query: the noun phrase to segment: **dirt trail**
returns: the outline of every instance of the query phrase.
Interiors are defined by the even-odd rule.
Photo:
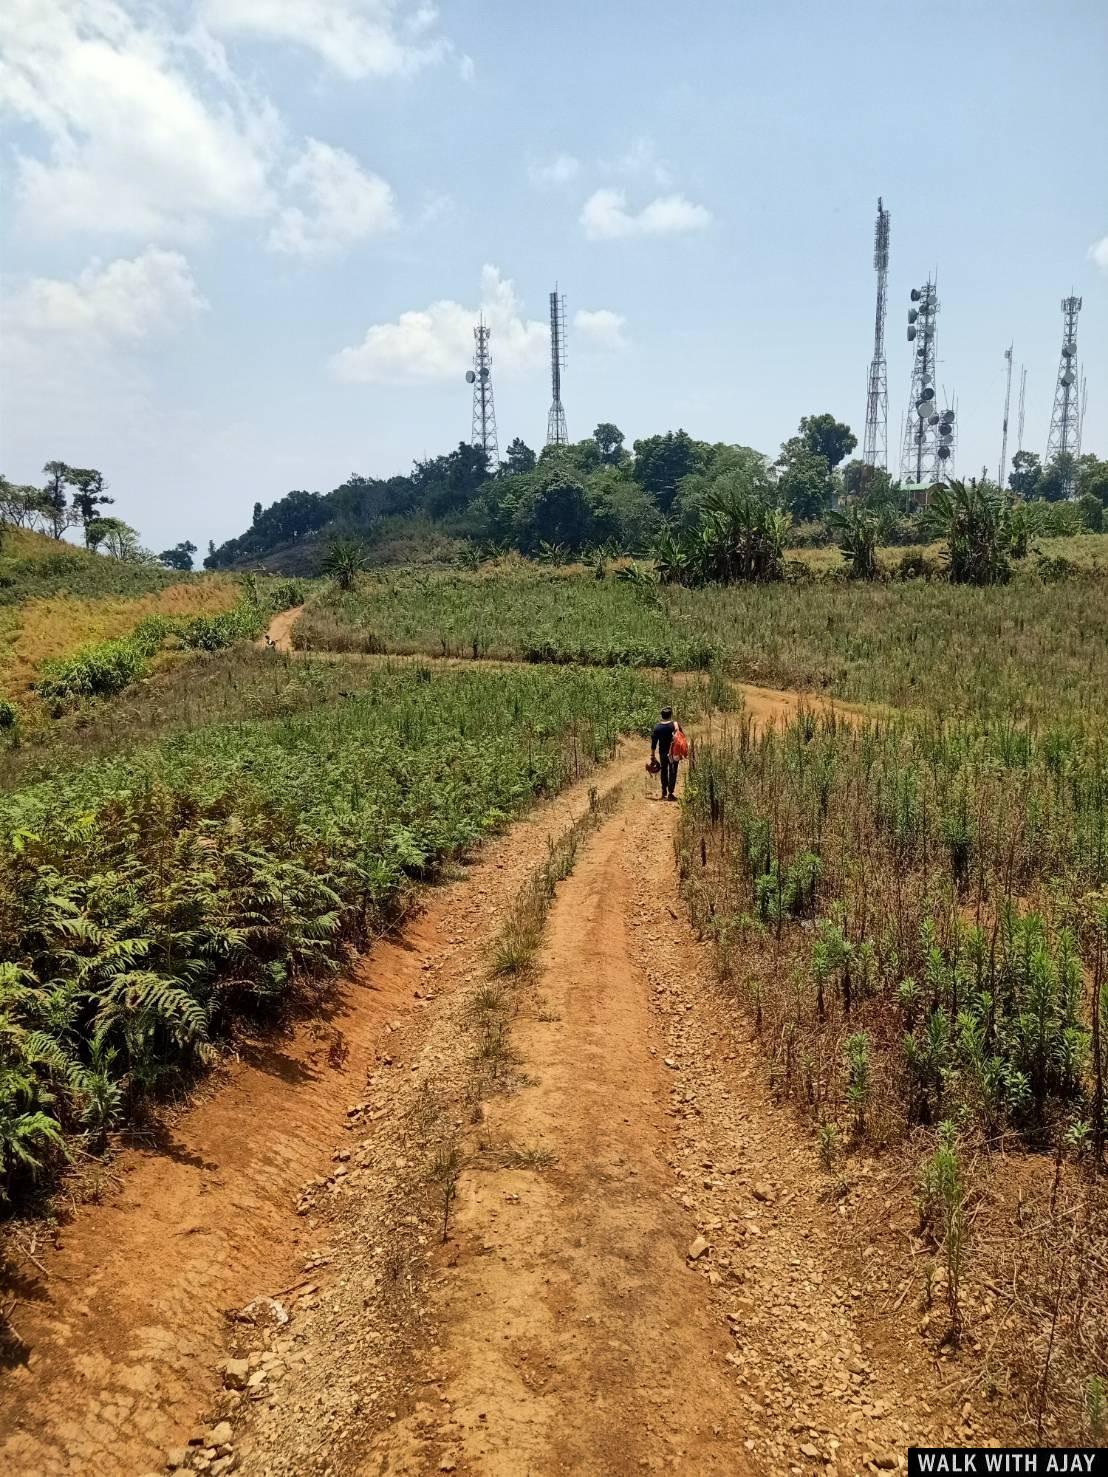
[[[160,1145],[126,1151],[114,1162],[101,1204],[83,1204],[58,1237],[59,1249],[44,1247],[21,1270],[30,1282],[12,1319],[30,1355],[0,1376],[0,1466],[14,1477],[51,1477],[61,1473],[129,1477],[163,1466],[165,1452],[186,1440],[215,1399],[231,1329],[224,1312],[305,1281],[297,1272],[317,1244],[312,1221],[295,1214],[302,1186],[325,1179],[350,1106],[403,1022],[429,1007],[425,972],[432,961],[452,956],[478,900],[496,918],[546,849],[546,837],[588,805],[584,782],[536,810],[484,849],[466,877],[430,893],[425,910],[396,941],[383,941],[366,955],[355,977],[339,982],[327,1021],[300,1025],[285,1041],[249,1043],[204,1100],[181,1117]],[[623,778],[641,766],[638,754],[618,759],[608,772]]]
[[[538,991],[512,1033],[526,1082],[516,1094],[492,1099],[469,1141],[452,1243],[422,1314],[429,1340],[408,1366],[406,1384],[434,1389],[438,1407],[398,1419],[351,1472],[411,1473],[447,1470],[501,1477],[672,1470],[689,1473],[849,1473],[904,1468],[908,1440],[947,1426],[924,1397],[937,1384],[920,1353],[902,1341],[893,1320],[875,1321],[863,1270],[852,1267],[841,1218],[822,1192],[812,1147],[768,1100],[759,1063],[741,1022],[709,983],[709,962],[682,921],[672,867],[675,812],[635,788],[592,841],[552,910]]]
[[[292,648],[292,629],[305,608],[302,604],[279,612],[272,620],[265,635],[255,645],[268,646],[280,652],[290,652]]]
[[[724,1371],[727,1342],[682,1260],[690,1234],[686,1218],[667,1196],[670,1177],[664,1161],[666,1070],[647,1045],[652,1035],[647,997],[632,965],[629,942],[631,876],[627,861],[644,830],[624,810],[605,825],[557,900],[542,961],[542,1011],[525,1017],[512,1036],[533,1086],[488,1104],[482,1133],[552,1159],[545,1172],[514,1168],[469,1173],[459,1186],[458,1251],[441,1313],[450,1333],[442,1365],[467,1470],[500,1474],[635,1470],[660,1449],[697,1473],[736,1472],[743,1428]]]

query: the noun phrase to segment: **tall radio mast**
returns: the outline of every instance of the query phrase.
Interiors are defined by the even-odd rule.
[[[467,371],[466,380],[473,386],[471,445],[483,448],[488,468],[493,471],[498,461],[498,445],[491,374],[491,358],[489,350],[490,328],[484,324],[482,313],[478,326],[474,327],[475,348],[473,369]]]
[[[1047,464],[1061,456],[1074,458],[1079,454],[1080,438],[1080,419],[1077,352],[1077,321],[1082,305],[1082,298],[1071,295],[1061,301],[1064,324],[1063,336],[1055,398],[1045,459]],[[1065,474],[1065,496],[1073,497],[1073,481],[1072,470]]]
[[[877,218],[875,224],[873,262],[877,277],[877,287],[873,357],[869,370],[866,415],[863,446],[863,459],[868,466],[887,465],[887,379],[885,349],[885,333],[890,217],[879,196]]]
[[[1002,430],[1002,444],[998,475],[998,487],[1003,488],[1005,484],[1005,477],[1007,461],[1007,452],[1009,417],[1014,345],[1010,344],[1004,353],[1007,366],[1006,381],[1006,389]]]
[[[560,446],[568,445],[568,436],[565,413],[561,398],[561,378],[565,365],[565,297],[558,292],[557,287],[549,296],[550,312],[552,401],[548,416],[546,444]]]

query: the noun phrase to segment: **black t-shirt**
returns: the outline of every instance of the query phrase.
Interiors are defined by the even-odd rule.
[[[669,751],[677,725],[673,720],[668,720],[657,723],[652,732],[652,750],[656,746],[662,759],[668,756]]]

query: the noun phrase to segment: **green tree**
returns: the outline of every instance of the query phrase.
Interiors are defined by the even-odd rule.
[[[99,509],[103,506],[113,504],[115,500],[106,493],[106,483],[102,473],[95,468],[69,468],[68,479],[73,488],[72,507],[75,514],[84,527],[86,548],[89,546],[88,531],[90,524],[100,516]]]
[[[1076,458],[1070,453],[1060,453],[1050,462],[1044,466],[1037,485],[1036,496],[1051,502],[1062,501],[1070,496],[1076,484],[1077,476]]]
[[[71,470],[67,464],[57,459],[44,463],[43,472],[47,479],[43,490],[43,514],[49,531],[55,539],[60,540],[65,530],[73,520],[68,503],[66,490],[70,482]]]
[[[190,541],[182,541],[176,545],[163,551],[157,556],[160,563],[169,568],[182,571],[192,571],[194,564],[194,556],[197,551],[197,546]]]
[[[543,544],[562,546],[573,553],[587,547],[594,541],[593,507],[586,486],[567,457],[553,456],[542,460],[519,499],[515,512],[513,532],[518,546],[524,553],[536,553]]]
[[[534,470],[537,460],[536,453],[519,437],[515,437],[508,446],[505,459],[501,465],[503,471],[510,475],[519,475],[528,473]]]
[[[412,478],[418,496],[428,515],[440,518],[464,511],[478,494],[490,475],[484,450],[461,441],[453,451],[447,455],[416,463]]]
[[[1092,454],[1086,453],[1077,460],[1077,492],[1079,496],[1095,496],[1104,506],[1108,506],[1108,460],[1103,460]]]
[[[593,433],[593,438],[599,449],[601,462],[608,466],[617,465],[627,459],[628,455],[624,448],[625,434],[612,423],[605,422],[597,425]]]
[[[674,502],[680,481],[689,474],[703,469],[707,460],[704,445],[695,441],[682,428],[677,431],[637,440],[633,443],[635,456],[633,467],[633,477],[655,501],[664,513],[668,513]]]
[[[101,517],[90,520],[85,532],[87,548],[98,550],[102,547],[110,557],[130,562],[144,557],[139,545],[137,531],[121,519],[113,517]]]
[[[1105,515],[1105,506],[1098,497],[1091,493],[1086,493],[1079,496],[1076,503],[1084,528],[1088,531],[1099,533],[1104,531]]]
[[[834,470],[839,464],[857,446],[857,438],[846,423],[838,422],[829,412],[817,415],[802,417],[799,424],[799,434],[810,452],[825,459],[830,470]]]
[[[836,535],[839,551],[849,563],[851,578],[868,581],[877,579],[879,573],[876,552],[886,527],[885,520],[879,512],[856,503],[844,511],[833,511],[828,514],[828,525]]]
[[[596,542],[612,542],[625,552],[640,553],[648,550],[662,527],[662,517],[654,501],[636,482],[614,466],[602,466],[588,478],[587,490],[593,513],[593,537]]]
[[[924,528],[947,543],[944,553],[952,582],[979,585],[1005,584],[1009,578],[1013,539],[1012,504],[1000,490],[985,482],[952,480],[948,485],[939,484],[932,492],[931,501],[922,519]]]
[[[13,483],[0,474],[0,524],[12,527],[33,527],[38,519],[45,516],[47,508],[44,490],[31,485]]]
[[[784,550],[790,519],[767,498],[754,493],[734,476],[719,479],[704,501],[700,522],[695,528],[679,536],[664,532],[655,549],[655,566],[663,583],[701,584],[709,582],[728,583],[746,581],[759,583],[780,580],[784,574]]]
[[[1014,454],[1008,478],[1008,485],[1010,490],[1026,499],[1038,497],[1038,485],[1043,472],[1040,459],[1036,453],[1020,450]]]
[[[826,456],[813,451],[805,438],[799,434],[783,443],[777,463],[778,475],[777,487],[779,502],[799,521],[813,521],[821,518],[831,505],[832,484],[829,465]]]
[[[339,537],[330,542],[322,568],[323,573],[332,577],[340,590],[348,591],[354,588],[358,574],[366,568],[368,560],[366,548],[360,539],[349,537]]]

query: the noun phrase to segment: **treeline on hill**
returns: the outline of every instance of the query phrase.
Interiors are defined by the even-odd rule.
[[[917,543],[934,536],[934,529],[912,511],[909,494],[885,472],[850,457],[858,442],[849,426],[827,413],[804,417],[775,460],[747,446],[698,441],[683,430],[638,439],[629,451],[621,430],[602,422],[586,440],[536,453],[517,437],[493,471],[479,449],[464,443],[445,455],[416,462],[410,475],[378,479],[355,475],[328,494],[295,490],[266,508],[256,502],[251,528],[209,552],[204,566],[223,569],[318,547],[321,553],[334,539],[356,537],[380,560],[399,547],[407,554],[460,540],[487,550],[576,555],[587,549],[659,554],[664,578],[775,578],[784,546],[840,542],[855,574],[863,577],[874,568],[867,552],[879,542]],[[1093,456],[1059,458],[1044,468],[1031,452],[1015,457],[1007,493],[990,492],[1006,508],[1029,508],[1012,532],[1017,545],[1027,531],[1041,536],[1103,529],[1108,490],[1108,463]]]
[[[86,549],[103,552],[127,564],[160,564],[168,569],[190,572],[197,546],[186,540],[156,555],[140,546],[138,531],[123,520],[103,513],[104,507],[115,502],[107,492],[108,483],[100,469],[75,467],[56,459],[43,464],[44,485],[18,484],[0,474],[0,553],[4,548],[9,529],[25,529],[46,534],[59,542],[69,528],[80,526]]]

